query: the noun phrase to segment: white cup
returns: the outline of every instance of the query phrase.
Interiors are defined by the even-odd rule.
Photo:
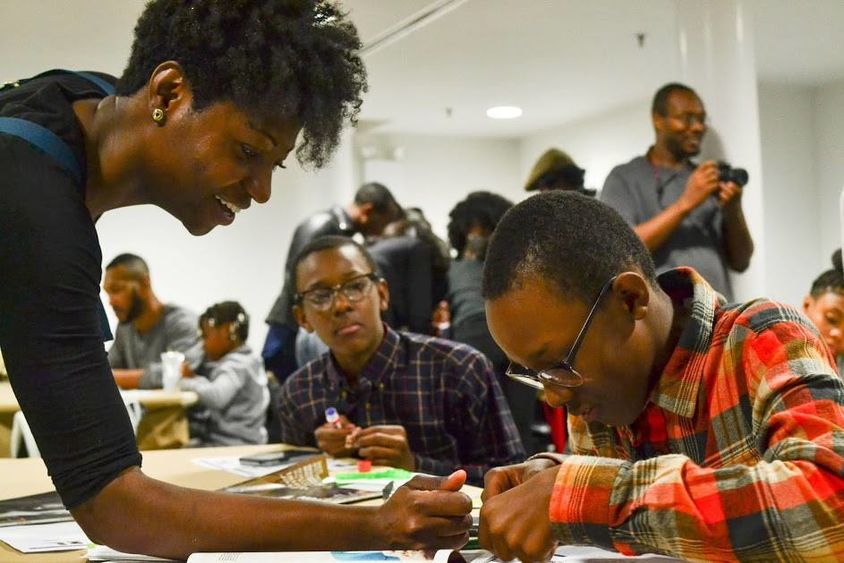
[[[173,391],[177,389],[179,380],[181,379],[182,365],[186,356],[181,352],[174,351],[169,351],[161,353],[162,373],[162,386],[164,390]]]

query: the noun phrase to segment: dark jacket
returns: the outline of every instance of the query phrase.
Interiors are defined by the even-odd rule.
[[[390,305],[384,316],[385,322],[399,329],[424,334],[431,332],[431,317],[434,306],[433,295],[432,249],[427,243],[414,237],[404,236],[378,240],[368,248],[382,275],[388,284],[390,292]]]

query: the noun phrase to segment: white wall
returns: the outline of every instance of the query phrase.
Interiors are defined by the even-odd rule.
[[[761,83],[759,89],[760,127],[764,184],[764,199],[765,274],[767,281],[767,296],[796,306],[800,305],[814,278],[829,265],[829,252],[823,256],[819,244],[821,237],[821,226],[817,220],[817,211],[822,201],[819,195],[816,171],[816,143],[813,105],[815,88],[783,84]],[[838,209],[832,200],[824,204]]]
[[[408,135],[367,135],[356,139],[358,154],[374,151],[376,158],[361,159],[362,181],[379,181],[388,186],[403,207],[417,206],[422,208],[437,234],[445,238],[449,211],[471,191],[486,190],[502,194],[516,202],[523,198],[522,177],[519,171],[519,146],[517,141],[452,137],[435,137]]]
[[[819,199],[815,210],[821,228],[819,246],[825,268],[829,263],[829,257],[833,250],[841,245],[842,229],[838,202],[841,191],[844,186],[844,80],[816,88],[814,104],[814,120],[817,180],[819,191]]]

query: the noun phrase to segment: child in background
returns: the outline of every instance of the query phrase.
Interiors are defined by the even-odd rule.
[[[248,316],[240,304],[233,301],[226,301],[210,306],[200,317],[199,322],[204,354],[204,358],[195,373],[185,363],[180,388],[196,392],[199,397],[199,410],[191,414],[191,442],[203,446],[219,445],[260,444],[266,443],[265,415],[269,400],[266,376],[261,358],[245,343],[248,336],[249,324]]]
[[[834,269],[823,272],[813,283],[810,292],[805,298],[803,304],[803,310],[806,315],[818,329],[824,341],[834,355],[838,366],[839,373],[841,373],[844,362],[844,277],[839,270]]]

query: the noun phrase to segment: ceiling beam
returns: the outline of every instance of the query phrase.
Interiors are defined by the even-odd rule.
[[[457,8],[470,0],[435,0],[428,5],[379,33],[364,45],[361,51],[362,57],[367,57],[429,24]]]

